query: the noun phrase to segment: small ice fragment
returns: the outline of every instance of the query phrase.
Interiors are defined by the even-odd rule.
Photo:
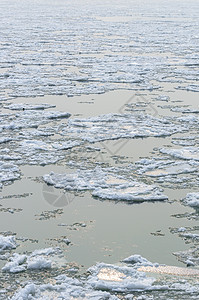
[[[182,232],[186,231],[186,228],[184,227],[180,227],[178,230],[178,232]]]
[[[0,251],[3,250],[11,249],[15,249],[17,245],[15,239],[15,237],[13,236],[9,236],[3,237],[5,236],[0,235]]]
[[[36,270],[47,269],[51,269],[52,265],[52,262],[51,261],[46,259],[42,257],[37,257],[39,258],[36,258],[32,260],[28,261],[27,268],[29,270]]]

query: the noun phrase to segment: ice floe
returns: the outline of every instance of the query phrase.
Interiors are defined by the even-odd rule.
[[[175,158],[177,158],[187,160],[194,160],[199,161],[199,148],[195,147],[184,147],[180,149],[166,148],[161,148],[160,151],[162,153],[167,154]]]
[[[192,193],[188,193],[184,199],[183,198],[183,203],[186,205],[191,206],[189,207],[199,208],[199,193],[194,192]]]
[[[51,256],[51,257],[63,252],[58,248],[45,248],[47,249],[42,249],[36,250],[32,253],[29,255],[27,255],[15,253],[9,258],[9,260],[2,269],[3,272],[16,273],[25,272],[23,271],[30,270],[36,270],[51,269],[53,264],[52,260],[47,257]]]
[[[197,166],[187,163],[183,163],[178,161],[174,161],[167,158],[161,158],[155,157],[157,158],[147,159],[142,159],[139,161],[137,161],[135,165],[136,165],[138,174],[143,175],[145,175],[151,177],[163,177],[174,175],[190,173],[196,172],[198,170]]]
[[[15,114],[1,114],[0,117],[0,132],[6,130],[19,130],[25,128],[38,128],[39,125],[46,124],[52,121],[53,120],[66,119],[70,117],[70,113],[66,112],[50,111],[36,111],[27,110],[23,111],[22,111]]]
[[[39,285],[32,283],[27,284],[24,288],[22,288],[17,292],[15,294],[11,299],[14,300],[38,299],[44,300],[49,298],[53,299],[59,298],[66,299],[94,299],[98,300],[105,299],[114,300],[118,300],[119,298],[105,291],[96,291],[86,286],[83,286],[82,282],[77,279],[71,278],[63,275],[56,278],[55,279],[57,283],[53,285],[54,284],[47,284]]]
[[[13,181],[20,178],[20,173],[19,168],[15,165],[9,163],[5,163],[0,161],[0,188],[1,188],[3,184],[7,184],[12,182]]]
[[[97,166],[94,170],[79,170],[75,173],[57,174],[53,172],[49,174],[43,176],[44,181],[48,184],[55,186],[57,188],[63,188],[67,190],[78,191],[92,190],[92,195],[103,199],[115,200],[130,201],[147,201],[164,200],[168,199],[157,187],[138,182],[135,180],[130,179],[126,179],[123,177],[107,171]]]
[[[153,265],[152,263],[145,258],[140,255],[136,254],[134,255],[132,255],[124,259],[123,260],[124,263],[133,264],[140,264],[144,266],[148,266]]]
[[[197,247],[191,247],[193,248],[184,251],[180,251],[172,253],[177,257],[178,260],[182,262],[188,266],[198,266],[199,264],[199,258],[198,256],[199,252],[199,248]]]
[[[87,119],[73,119],[69,120],[67,126],[62,128],[62,129],[59,133],[63,135],[69,135],[74,139],[80,138],[85,141],[92,143],[107,140],[117,139],[124,138],[147,137],[160,137],[169,136],[178,132],[182,132],[186,129],[182,125],[178,125],[174,123],[171,119],[163,118],[158,118],[145,114],[108,114],[96,117],[92,117]]]
[[[15,249],[17,246],[17,244],[14,236],[4,236],[0,235],[0,253],[3,250]]]
[[[151,277],[147,277],[145,273],[139,272],[134,268],[130,267],[121,267],[108,264],[100,263],[95,266],[91,267],[88,271],[92,274],[88,278],[88,283],[93,289],[102,290],[107,290],[112,292],[116,292],[127,293],[134,291],[138,291],[149,290],[153,289],[152,285],[155,281],[155,278]]]

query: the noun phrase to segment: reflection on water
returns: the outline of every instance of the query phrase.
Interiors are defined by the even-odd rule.
[[[122,281],[128,277],[123,273],[116,270],[112,268],[101,268],[99,272],[97,276],[98,276],[99,280],[114,281]]]

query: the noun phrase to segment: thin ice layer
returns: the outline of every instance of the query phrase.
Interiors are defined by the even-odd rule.
[[[117,200],[130,201],[136,201],[165,200],[169,198],[162,194],[160,190],[154,186],[144,184],[131,179],[127,179],[123,177],[110,172],[110,170],[106,170],[99,167],[97,167],[93,170],[79,170],[75,173],[63,174],[57,174],[53,172],[49,174],[43,176],[44,181],[48,184],[55,186],[57,188],[63,188],[67,190],[79,191],[90,190],[92,191],[92,195],[98,197],[102,199]]]

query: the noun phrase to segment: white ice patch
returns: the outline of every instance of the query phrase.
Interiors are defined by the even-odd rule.
[[[32,252],[31,257],[38,256],[39,254],[39,256],[43,255],[47,256],[52,255],[59,254],[63,251],[59,250],[61,249],[57,247],[58,248],[54,248],[50,247],[52,248],[47,248],[35,250]]]
[[[159,101],[164,101],[168,102],[170,99],[170,97],[165,95],[160,95],[155,99]]]
[[[173,253],[178,259],[179,260],[185,264],[189,266],[199,265],[198,248],[199,247],[191,247],[189,250],[181,251]]]
[[[43,178],[46,183],[54,186],[57,188],[63,188],[67,190],[79,191],[90,190],[92,191],[92,195],[104,199],[114,200],[133,201],[142,201],[165,200],[169,198],[162,194],[160,190],[154,186],[144,184],[130,179],[126,179],[123,177],[102,169],[99,167],[97,167],[93,170],[79,170],[75,173],[63,174],[57,174],[53,172],[47,175],[44,175]]]
[[[50,122],[53,120],[63,119],[68,118],[72,115],[71,114],[67,112],[49,111],[32,111],[27,110],[23,111],[22,111],[15,114],[1,114],[0,117],[0,131],[7,130],[19,130],[25,128],[36,128],[40,125],[42,125]]]
[[[157,158],[154,158],[150,159],[141,159],[140,161],[136,162],[136,166],[138,174],[143,175],[145,175],[151,177],[168,177],[174,175],[190,173],[196,172],[198,170],[196,165],[192,166],[191,164],[187,163],[177,162],[172,160],[166,159]]]
[[[70,278],[64,275],[61,275],[55,278],[57,284],[49,284],[37,285],[33,283],[28,283],[25,287],[20,289],[11,299],[14,300],[41,299],[39,300],[56,299],[77,299],[84,300],[82,299],[99,300],[120,300],[117,296],[112,295],[108,292],[99,290],[97,291],[92,289],[88,286],[82,284],[84,283],[78,280],[79,279]]]
[[[136,255],[132,255],[128,257],[121,261],[129,264],[140,264],[144,266],[151,266],[155,265],[153,264],[145,258],[138,254],[134,254]]]
[[[66,154],[65,150],[68,150],[80,145],[81,145],[81,142],[77,141],[71,141],[71,140],[63,142],[61,141],[45,140],[45,141],[34,139],[24,139],[23,141],[19,142],[18,143],[18,147],[16,147],[15,152],[21,154],[21,160],[17,162],[19,163],[38,164],[43,165],[55,163],[60,160],[64,158]]]
[[[53,262],[47,257],[52,256],[59,254],[63,252],[58,248],[45,248],[47,249],[43,249],[35,250],[32,254],[28,255],[21,255],[16,253],[15,252],[11,258],[10,256],[10,261],[6,263],[6,264],[2,269],[3,272],[16,273],[23,272],[27,270],[37,270],[50,269],[52,268],[52,264]]]
[[[194,115],[194,113],[198,114],[199,113],[199,109],[195,108],[197,109],[185,107],[181,107],[175,106],[177,107],[171,107],[171,111],[176,112],[188,114],[189,113],[193,113]]]
[[[11,299],[13,300],[40,299],[55,299],[59,298],[64,299],[94,299],[99,300],[104,299],[115,300],[119,300],[121,295],[126,299],[129,299],[130,293],[139,292],[137,299],[149,299],[145,297],[146,293],[149,293],[153,299],[153,295],[157,295],[163,299],[173,299],[173,291],[177,295],[182,295],[182,292],[187,291],[189,297],[191,295],[195,296],[198,295],[199,289],[197,283],[190,284],[181,276],[188,276],[197,278],[199,272],[193,269],[181,268],[156,264],[153,264],[139,255],[133,255],[126,259],[134,263],[130,266],[120,266],[111,264],[99,263],[88,269],[89,277],[81,276],[79,279],[67,277],[66,275],[60,275],[54,278],[52,283],[38,285],[33,283],[27,283],[24,287],[17,291]],[[148,272],[160,274],[170,274],[169,278],[161,277],[157,280],[150,276]],[[198,293],[195,295],[191,294],[193,293]],[[135,297],[133,293],[131,297]],[[180,276],[182,279],[178,280]]]
[[[199,193],[193,192],[195,193],[188,193],[183,201],[184,204],[190,206],[190,207],[199,208]]]
[[[52,265],[52,262],[51,261],[46,259],[42,257],[38,257],[30,261],[28,261],[27,268],[29,270],[38,270],[47,269],[51,269]]]
[[[195,92],[199,92],[199,85],[195,84],[191,84],[185,87],[183,86],[179,86],[176,88],[183,90],[185,90]]]
[[[88,271],[92,274],[88,278],[88,284],[94,289],[101,290],[105,290],[113,292],[130,293],[128,292],[138,291],[151,290],[152,286],[155,281],[155,279],[151,277],[147,277],[145,273],[136,271],[136,268],[130,267],[120,267],[113,265],[100,263],[95,266],[91,267]]]
[[[107,140],[117,139],[124,138],[147,137],[156,137],[169,136],[175,133],[179,132],[183,132],[184,128],[181,126],[172,123],[171,119],[163,118],[156,118],[149,115],[143,114],[106,114],[108,115],[103,115],[86,119],[73,119],[69,120],[67,126],[62,128],[59,134],[68,135],[74,139],[81,139],[92,143]]]
[[[16,253],[15,252],[11,258],[10,257],[10,262],[6,263],[6,264],[2,269],[3,272],[16,273],[22,272],[26,270],[24,263],[26,262],[27,258],[27,256],[25,255],[20,255]]]
[[[17,245],[16,240],[15,242],[15,237],[13,236],[4,236],[0,235],[0,251],[4,250],[15,249]]]
[[[0,161],[0,188],[1,188],[3,184],[10,183],[15,180],[20,178],[20,173],[19,168],[15,165],[8,163],[4,163]]]
[[[199,161],[199,148],[193,147],[186,147],[179,149],[161,148],[160,151],[162,153],[167,154],[173,157],[186,160],[194,160]]]

